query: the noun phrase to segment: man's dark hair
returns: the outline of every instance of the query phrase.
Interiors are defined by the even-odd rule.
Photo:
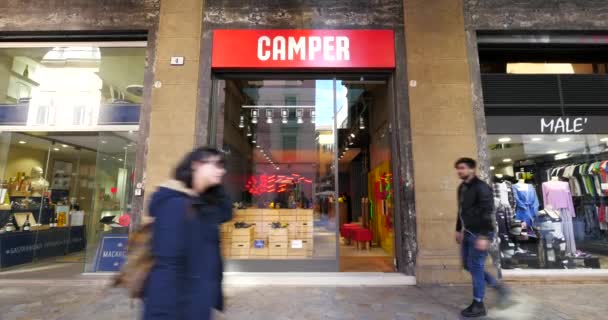
[[[454,165],[456,167],[461,164],[463,164],[472,169],[474,169],[477,167],[477,163],[474,159],[465,157],[464,157],[457,160]]]

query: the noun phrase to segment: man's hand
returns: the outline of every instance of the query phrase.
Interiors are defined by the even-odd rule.
[[[478,250],[483,251],[487,251],[489,248],[491,243],[489,239],[483,238],[477,238],[475,242],[475,248]]]
[[[458,232],[455,232],[455,240],[457,244],[461,244],[463,239],[463,234],[462,230],[461,232],[456,231]]]

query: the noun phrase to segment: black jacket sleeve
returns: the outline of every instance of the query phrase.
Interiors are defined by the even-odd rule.
[[[480,229],[478,234],[485,236],[489,236],[490,233],[494,231],[493,223],[494,199],[492,190],[487,184],[483,183],[479,185],[478,194],[479,198],[477,212],[481,221]]]
[[[461,197],[460,195],[461,191],[461,187],[459,186],[457,190],[457,213],[456,217],[457,219],[456,226],[456,230],[457,232],[461,232],[462,230],[462,223],[460,215]]]

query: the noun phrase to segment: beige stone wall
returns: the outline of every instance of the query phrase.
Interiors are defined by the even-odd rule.
[[[453,161],[462,156],[477,158],[476,136],[471,94],[471,84],[467,57],[462,0],[405,0],[405,25],[410,108],[417,226],[418,252],[416,274],[418,283],[434,283],[457,282],[465,280],[459,259],[458,248],[453,239],[456,215],[456,189],[459,183],[454,174]],[[412,85],[411,81],[416,81],[416,86]]]
[[[195,129],[200,63],[199,59],[202,27],[203,1],[199,0],[161,0],[159,26],[156,41],[156,59],[154,64],[155,80],[161,83],[160,88],[153,87],[146,171],[146,186],[148,196],[158,184],[170,177],[172,170],[182,156],[193,148],[195,141]],[[185,62],[184,66],[170,66],[170,56],[185,56]]]

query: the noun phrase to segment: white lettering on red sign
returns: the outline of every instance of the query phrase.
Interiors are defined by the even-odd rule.
[[[349,38],[344,36],[328,36],[290,37],[276,36],[272,39],[267,36],[262,36],[258,38],[257,49],[257,56],[260,61],[266,61],[270,60],[277,61],[291,61],[296,60],[307,61],[315,61],[321,54],[323,61],[350,61],[350,45]]]

